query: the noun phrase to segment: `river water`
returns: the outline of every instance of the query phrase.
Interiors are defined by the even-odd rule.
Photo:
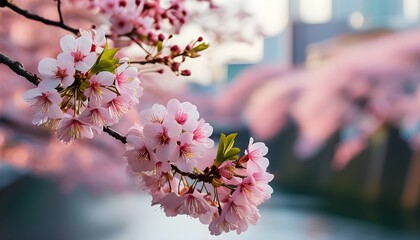
[[[324,200],[314,197],[293,195],[276,190],[272,198],[260,207],[261,220],[257,226],[250,226],[248,230],[239,236],[234,232],[215,237],[210,235],[207,226],[201,224],[197,219],[193,219],[183,216],[168,218],[160,208],[150,206],[150,197],[139,193],[109,194],[94,195],[82,190],[78,190],[68,193],[61,193],[54,184],[42,180],[32,179],[27,179],[18,182],[0,191],[0,239],[52,239],[65,240],[70,239],[85,240],[113,240],[166,239],[174,240],[203,239],[224,239],[228,240],[245,239],[326,240],[420,240],[420,230],[418,222],[406,221],[397,215],[380,215],[374,221],[354,212],[364,213],[364,209],[359,211],[348,203],[348,213],[337,211],[332,211]],[[391,221],[380,221],[385,218]]]
[[[122,197],[104,199],[98,204],[83,204],[86,216],[92,225],[117,223],[121,227],[105,239],[210,239],[285,239],[338,240],[420,240],[420,230],[386,225],[338,215],[320,210],[317,204],[322,205],[320,200],[310,197],[300,197],[276,193],[269,201],[260,208],[261,217],[260,222],[256,227],[251,225],[247,231],[238,236],[236,233],[230,233],[215,237],[209,235],[207,227],[201,224],[197,220],[181,216],[170,218],[165,217],[163,211],[156,207],[150,207],[150,199],[146,196],[127,195]]]

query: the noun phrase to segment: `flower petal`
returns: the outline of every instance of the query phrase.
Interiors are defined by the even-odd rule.
[[[27,91],[23,94],[23,97],[26,102],[31,102],[35,97],[39,96],[43,95],[42,94],[39,88],[35,88],[31,89]]]
[[[60,39],[60,46],[64,53],[65,52],[70,53],[74,51],[76,49],[77,45],[76,40],[73,36],[69,35],[67,35]]]
[[[52,58],[45,58],[41,60],[38,65],[38,70],[40,74],[44,77],[48,77],[55,76],[55,74],[57,67],[57,60]]]

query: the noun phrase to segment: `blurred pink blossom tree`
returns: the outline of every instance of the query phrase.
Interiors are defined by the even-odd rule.
[[[323,50],[322,61],[314,66],[299,66],[293,69],[280,69],[261,66],[250,69],[241,74],[218,98],[220,103],[215,105],[216,111],[229,113],[234,112],[243,114],[254,135],[261,139],[268,139],[274,137],[290,119],[298,125],[299,137],[295,145],[296,154],[302,158],[306,158],[316,153],[330,137],[337,133],[341,136],[337,145],[333,163],[335,168],[341,169],[356,155],[364,149],[367,143],[387,126],[393,126],[400,129],[401,137],[407,140],[415,151],[419,151],[420,121],[418,112],[419,96],[419,77],[418,58],[420,51],[418,40],[420,36],[419,29],[409,31],[390,33],[391,32],[366,34],[366,36],[344,37],[335,41],[331,41],[319,48]],[[248,102],[243,107],[239,104],[244,101]]]

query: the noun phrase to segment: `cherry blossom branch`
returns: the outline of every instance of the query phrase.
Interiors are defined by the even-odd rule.
[[[59,22],[63,24],[64,24],[64,21],[61,9],[61,0],[57,0],[57,10],[59,17]]]
[[[127,141],[126,137],[122,135],[116,131],[109,127],[108,126],[104,126],[103,129],[103,131],[107,133],[111,136],[120,141],[124,144],[128,143],[127,142]]]
[[[35,85],[38,85],[40,81],[39,77],[36,75],[30,72],[25,70],[23,64],[17,61],[15,61],[10,58],[6,55],[4,53],[0,52],[0,63],[5,65],[9,67],[12,71],[21,76],[26,78],[29,81]]]
[[[39,78],[34,74],[24,69],[23,65],[19,62],[11,59],[6,55],[0,52],[0,63],[7,66],[17,74],[24,77],[29,81],[35,85],[39,85]],[[212,168],[206,168],[203,173],[187,173],[180,170],[174,165],[171,165],[172,169],[177,173],[183,176],[186,176],[194,180],[197,179],[203,182],[211,183],[214,178],[220,178],[220,174],[215,166],[212,166]],[[124,144],[128,143],[126,137],[122,135],[108,126],[104,126],[103,131],[107,133]]]
[[[38,76],[26,70],[22,64],[22,63],[13,60],[6,55],[4,53],[0,52],[0,63],[5,65],[9,67],[12,71],[21,76],[25,78],[32,83],[37,86],[39,84],[40,80]],[[107,133],[111,136],[120,141],[124,144],[127,143],[126,137],[125,137],[116,131],[109,127],[105,126],[104,128],[103,126],[103,131]]]
[[[183,176],[186,176],[192,179],[192,180],[196,180],[196,179],[202,182],[211,183],[213,179],[217,179],[221,177],[221,176],[217,167],[214,166],[214,165],[210,168],[207,167],[203,172],[204,173],[190,173],[184,172],[178,169],[175,165],[171,164],[171,168],[177,173],[178,173]]]
[[[4,7],[8,8],[17,13],[29,19],[44,23],[44,24],[53,26],[58,27],[71,32],[72,33],[76,35],[78,34],[79,30],[75,28],[73,28],[65,24],[64,24],[61,12],[61,1],[57,1],[57,7],[60,19],[59,21],[53,21],[31,13],[26,10],[20,8],[14,4],[13,4],[7,0],[0,0],[0,8]]]

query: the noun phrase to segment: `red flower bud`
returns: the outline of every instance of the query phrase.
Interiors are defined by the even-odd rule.
[[[174,62],[171,66],[171,70],[175,72],[177,72],[179,69],[180,63],[176,62]]]
[[[158,40],[160,41],[164,41],[165,39],[165,37],[161,32],[158,36]]]
[[[182,77],[183,76],[190,76],[191,75],[191,71],[187,69],[183,70],[181,72]]]

